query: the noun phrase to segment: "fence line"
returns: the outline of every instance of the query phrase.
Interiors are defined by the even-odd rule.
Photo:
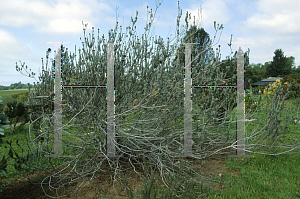
[[[198,157],[192,154],[192,122],[191,95],[192,87],[198,88],[217,87],[237,87],[237,114],[236,147],[236,155],[230,156],[228,157],[247,157],[251,155],[245,155],[245,114],[245,101],[239,100],[244,98],[245,94],[244,87],[244,55],[241,48],[239,46],[237,68],[237,85],[233,86],[192,86],[191,80],[188,76],[191,72],[191,54],[192,44],[200,44],[198,43],[180,43],[185,45],[186,50],[185,57],[185,76],[184,80],[185,94],[184,139],[184,155],[179,155],[174,157]],[[55,79],[54,90],[55,94],[54,115],[55,119],[54,120],[54,154],[50,155],[46,155],[46,157],[75,157],[73,156],[62,156],[62,98],[61,87],[88,87],[105,88],[106,86],[72,86],[62,85],[61,74],[62,65],[61,60],[61,49],[59,49],[55,59]],[[114,125],[115,121],[114,116],[114,43],[108,43],[107,63],[107,152],[107,156],[113,158],[123,156],[115,154],[115,148],[114,144],[115,140],[115,130]],[[106,157],[104,154],[98,157]]]
[[[54,120],[54,155],[46,155],[46,157],[75,157],[73,156],[68,156],[62,155],[62,96],[61,87],[87,87],[106,88],[106,86],[72,86],[62,85],[61,74],[62,69],[61,56],[61,49],[58,49],[58,52],[55,58],[55,78],[54,91],[55,95],[54,114],[55,119]],[[107,157],[118,157],[123,155],[115,155],[115,150],[114,143],[115,139],[114,120],[114,43],[108,43],[107,66],[107,80],[108,78],[107,85]],[[99,157],[106,157],[105,155],[99,155]]]

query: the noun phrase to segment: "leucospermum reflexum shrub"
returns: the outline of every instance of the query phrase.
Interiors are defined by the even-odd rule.
[[[123,166],[130,163],[133,169],[138,165],[144,168],[145,164],[142,158],[147,158],[167,186],[171,176],[179,171],[183,171],[177,179],[191,178],[193,174],[200,177],[199,173],[192,168],[189,162],[174,156],[184,154],[185,147],[184,132],[184,81],[185,63],[179,60],[184,60],[185,52],[169,42],[175,40],[167,37],[167,42],[160,37],[148,37],[154,17],[151,10],[150,24],[146,27],[142,38],[138,38],[135,33],[137,18],[131,18],[132,26],[126,28],[127,34],[118,33],[118,22],[114,30],[109,31],[109,38],[100,37],[98,28],[98,41],[95,41],[94,30],[91,39],[85,38],[79,51],[79,61],[76,60],[76,45],[73,55],[61,47],[62,81],[65,85],[73,82],[78,85],[105,85],[107,81],[107,62],[109,58],[109,43],[114,43],[114,54],[115,94],[114,98],[115,108],[115,123],[107,123],[107,90],[94,88],[78,89],[63,89],[62,95],[64,116],[69,122],[62,127],[62,136],[71,138],[63,141],[62,146],[66,155],[72,155],[72,159],[55,159],[55,166],[66,165],[82,172],[58,172],[56,176],[47,177],[49,186],[63,188],[71,182],[92,180],[96,172],[105,171],[100,167],[110,167],[114,172],[114,182],[120,180],[124,171]],[[236,107],[236,98],[233,89],[215,88],[207,89],[204,97],[198,97],[203,95],[203,90],[193,90],[193,105],[199,104],[199,110],[188,114],[196,117],[206,114],[208,118],[205,125],[193,130],[192,140],[189,139],[189,145],[196,149],[193,153],[196,159],[201,160],[215,154],[229,154],[224,150],[231,148],[235,153],[236,139],[236,122],[232,122],[235,118],[226,115]],[[39,136],[44,136],[47,141],[47,147],[40,150],[41,156],[37,156],[34,142],[38,142],[37,138],[33,139],[28,135],[31,140],[26,145],[34,149],[29,156],[26,166],[33,169],[48,170],[53,168],[53,159],[43,155],[53,154],[53,128],[56,118],[52,110],[42,108],[29,116],[37,116],[30,121],[40,129],[29,127],[29,131],[42,132]],[[221,85],[225,80],[225,74],[220,69],[220,47],[216,55],[208,56],[206,62],[202,56],[203,52],[200,47],[192,61],[193,85],[206,85],[210,86]],[[53,69],[55,65],[52,63],[52,68],[42,66],[42,73],[39,77],[41,84],[35,86],[35,91],[29,96],[29,105],[54,103],[54,95],[53,90],[54,84]],[[272,109],[266,111],[266,117],[259,120],[267,127],[268,135],[277,135],[277,128],[280,119],[274,116],[283,109],[272,103]],[[106,142],[110,139],[114,143],[115,155],[122,155],[122,158],[113,158],[107,154]],[[179,27],[180,13],[177,22],[177,39],[174,43],[195,43],[188,38],[180,38]],[[249,142],[256,143],[249,138],[257,139],[257,134],[264,134],[258,128],[247,134]],[[219,121],[218,128],[229,129],[224,132],[209,128]],[[114,138],[107,135],[108,127],[113,127],[115,131]],[[87,125],[94,125],[94,135],[87,135],[90,131]],[[216,32],[224,28],[214,23]],[[244,55],[240,47],[238,55],[238,60]],[[188,12],[186,18],[186,34],[188,27]],[[45,96],[42,102],[35,96]],[[24,68],[24,63],[20,69],[16,64],[17,72]],[[98,155],[102,155],[103,159],[99,161]],[[126,68],[129,74],[124,74]],[[275,89],[274,96],[278,94]],[[87,161],[86,166],[81,165]],[[214,45],[208,45],[208,49]],[[230,122],[224,121],[230,118]],[[32,159],[35,155],[38,159]],[[176,55],[177,59],[172,58]]]
[[[138,104],[141,99],[137,100],[139,99],[134,99],[133,103],[131,103],[132,106],[136,106]],[[158,90],[154,91],[152,96],[157,94],[158,92]],[[152,105],[155,106],[155,104]]]

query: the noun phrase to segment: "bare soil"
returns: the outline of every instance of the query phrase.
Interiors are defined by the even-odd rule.
[[[81,189],[76,196],[71,196],[76,187],[80,186],[81,182],[75,183],[65,188],[65,193],[62,187],[58,193],[58,196],[63,196],[62,199],[69,198],[84,199],[88,198],[92,199],[103,198],[113,198],[117,199],[124,198],[128,198],[123,182],[118,181],[113,184],[110,175],[114,176],[114,169],[113,171],[107,163],[102,170],[104,175],[90,181],[91,182]],[[6,188],[0,195],[5,198],[25,198],[23,199],[32,198],[40,199],[45,198],[50,198],[45,196],[40,183],[43,179],[53,173],[48,171],[42,171],[31,174],[29,173],[19,178],[15,178],[1,179],[0,181]],[[204,164],[200,161],[193,159],[192,167],[200,174],[207,176],[223,174],[228,173],[234,177],[239,177],[239,171],[230,170],[223,164],[228,155],[214,155],[214,156],[206,160]],[[142,178],[133,170],[132,166],[129,164],[123,166],[131,169],[126,171],[126,176],[128,176],[128,184],[134,193],[138,190],[144,190]],[[211,182],[211,188],[216,190],[223,191],[226,187],[225,185],[213,182]],[[164,189],[167,188],[164,184],[160,177],[155,180],[155,184]],[[47,186],[43,185],[46,192],[51,198],[56,196],[54,192],[49,190]],[[136,167],[136,171],[145,176],[144,171],[140,168]],[[155,171],[154,173],[159,176],[159,172]],[[209,180],[205,180],[204,183],[207,184]],[[49,182],[49,177],[44,182]],[[69,167],[66,172],[71,171]],[[137,196],[134,198],[141,198],[141,196]],[[191,158],[184,158],[191,161]],[[197,180],[197,184],[199,184],[199,180]]]

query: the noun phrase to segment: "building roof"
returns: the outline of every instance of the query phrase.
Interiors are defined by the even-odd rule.
[[[264,79],[259,82],[252,83],[252,85],[261,85],[268,84],[276,82],[277,79],[281,80],[284,78],[280,77],[270,77],[266,79]]]

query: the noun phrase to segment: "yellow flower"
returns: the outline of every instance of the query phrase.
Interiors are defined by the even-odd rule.
[[[135,103],[137,100],[136,98],[132,104],[133,105],[135,105]]]
[[[274,95],[274,91],[275,87],[279,87],[277,86],[281,85],[280,81],[279,79],[276,80],[276,84],[269,83],[271,84],[268,85],[272,87],[270,88],[268,94],[270,95]],[[265,89],[263,95],[266,97],[267,96],[267,92]]]
[[[72,82],[73,81],[78,79],[78,76],[73,77],[75,78],[70,78],[69,80],[71,84]]]

